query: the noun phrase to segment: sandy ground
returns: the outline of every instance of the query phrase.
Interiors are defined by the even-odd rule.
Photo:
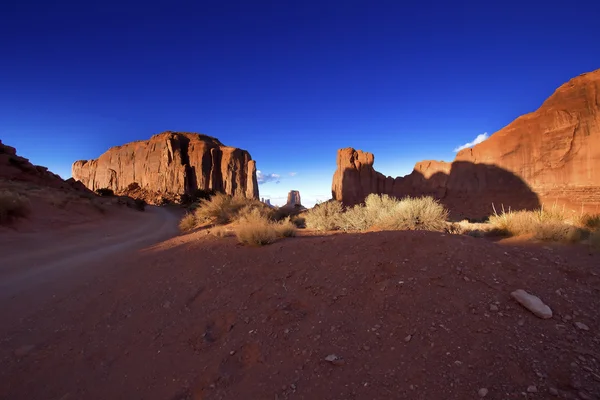
[[[102,272],[54,290],[54,294],[43,303],[33,306],[2,300],[3,323],[0,330],[0,399],[457,399],[479,398],[479,391],[491,399],[600,398],[599,275],[600,255],[580,246],[573,247],[493,243],[485,239],[425,232],[380,232],[360,234],[315,235],[286,239],[262,248],[242,247],[232,238],[217,239],[203,231],[174,238],[142,250],[126,252],[104,258]],[[541,297],[554,311],[553,319],[540,320],[511,299],[510,292],[520,287]],[[7,315],[7,307],[19,309],[17,315]]]
[[[9,232],[5,229],[0,237],[0,254],[2,254],[0,268],[0,300],[3,304],[3,316],[5,322],[8,314],[20,314],[24,303],[30,308],[34,307],[34,302],[40,303],[56,293],[75,284],[80,284],[87,281],[97,274],[102,274],[106,269],[116,265],[113,261],[124,254],[174,236],[177,232],[178,215],[167,209],[149,206],[144,213],[121,207],[115,207],[102,217],[65,227],[60,225],[57,229],[36,230],[21,232]]]

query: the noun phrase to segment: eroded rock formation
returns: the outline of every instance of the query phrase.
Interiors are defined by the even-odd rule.
[[[258,198],[258,185],[256,175],[256,165],[247,151],[223,145],[218,139],[196,133],[166,132],[152,136],[148,141],[138,141],[111,148],[96,160],[76,161],[72,167],[73,177],[90,189],[109,188],[118,193],[125,192],[134,182],[144,193],[155,193],[169,195],[180,195],[193,192],[198,189],[219,191],[232,195],[237,194],[252,198]]]
[[[4,144],[0,140],[0,180],[32,183],[36,185],[56,188],[60,189],[75,190],[83,192],[89,191],[80,183],[72,179],[64,180],[58,175],[51,172],[46,167],[34,165],[26,158],[19,156],[15,148]]]
[[[541,204],[559,204],[575,210],[586,209],[596,213],[600,210],[600,70],[576,77],[558,88],[542,105],[537,111],[520,117],[493,135],[486,141],[471,148],[460,151],[453,162],[425,161],[417,163],[412,173],[405,177],[394,178],[384,176],[373,168],[374,158],[372,154],[350,148],[338,150],[337,169],[333,177],[332,193],[334,198],[350,205],[362,202],[369,193],[389,194],[399,197],[410,195],[431,195],[443,201],[455,213],[475,217],[489,215],[492,203],[515,209],[527,209],[537,207]]]
[[[301,201],[300,192],[296,190],[291,190],[288,194],[287,201],[286,205],[294,206],[299,205],[301,205]]]

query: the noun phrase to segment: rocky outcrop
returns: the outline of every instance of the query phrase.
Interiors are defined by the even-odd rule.
[[[492,203],[515,209],[529,209],[544,204],[559,204],[575,210],[586,209],[597,212],[600,206],[600,70],[574,78],[559,88],[547,99],[537,111],[520,117],[482,143],[458,153],[454,162],[424,161],[417,163],[412,173],[406,177],[394,178],[383,175],[373,169],[374,158],[372,154],[350,148],[338,150],[337,169],[333,177],[332,194],[334,198],[350,205],[362,202],[369,193],[389,194],[399,197],[410,195],[431,195],[441,200],[456,213],[468,216],[484,216],[490,213]]]
[[[89,192],[86,188],[79,183],[71,179],[63,180],[60,176],[49,171],[46,167],[34,165],[26,158],[19,156],[15,148],[4,144],[0,140],[0,180],[32,183],[37,186],[69,190],[73,190],[81,192]]]
[[[296,190],[291,190],[288,194],[287,201],[286,205],[294,206],[299,205],[301,205],[301,201],[300,192]]]
[[[117,193],[125,192],[132,184],[145,193],[172,195],[190,194],[197,190],[213,190],[232,195],[236,194],[258,199],[258,184],[256,174],[256,164],[247,151],[223,145],[218,139],[195,133],[165,132],[152,136],[149,140],[134,142],[111,148],[97,159],[88,161],[76,161],[72,167],[72,175],[90,189],[109,188]]]

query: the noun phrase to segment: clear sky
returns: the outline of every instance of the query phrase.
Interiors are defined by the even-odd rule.
[[[17,148],[20,154],[68,178],[73,160],[96,158],[111,146],[146,138],[166,130],[201,132],[218,138],[225,144],[249,150],[266,182],[260,184],[261,195],[280,205],[290,189],[300,190],[305,205],[329,198],[337,148],[350,146],[375,153],[375,168],[389,176],[409,174],[415,162],[425,159],[452,160],[455,149],[480,135],[495,132],[521,114],[535,110],[559,85],[578,74],[600,68],[600,1],[468,1],[259,1],[69,1],[3,0],[0,4],[0,140]]]

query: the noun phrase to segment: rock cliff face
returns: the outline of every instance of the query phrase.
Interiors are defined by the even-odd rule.
[[[424,161],[417,163],[411,175],[398,178],[386,177],[373,169],[374,158],[372,154],[349,148],[338,150],[337,169],[333,177],[332,193],[334,198],[348,204],[360,203],[370,193],[390,194],[399,197],[410,195],[431,195],[441,200],[457,214],[477,217],[489,215],[492,203],[515,209],[527,209],[537,207],[541,204],[559,204],[579,211],[583,208],[593,212],[600,212],[600,70],[576,77],[563,85],[534,112],[520,117],[482,143],[458,153],[454,162]]]
[[[76,161],[72,167],[72,175],[90,189],[109,188],[117,192],[125,192],[134,182],[145,192],[174,195],[193,193],[196,189],[220,191],[231,195],[240,194],[250,198],[258,198],[258,185],[256,175],[256,165],[247,151],[232,147],[225,146],[215,138],[195,133],[166,132],[152,136],[149,140],[134,142],[111,148],[96,160]]]
[[[286,205],[290,205],[293,206],[297,205],[301,205],[301,201],[300,192],[296,190],[291,190],[288,194],[287,201]]]

